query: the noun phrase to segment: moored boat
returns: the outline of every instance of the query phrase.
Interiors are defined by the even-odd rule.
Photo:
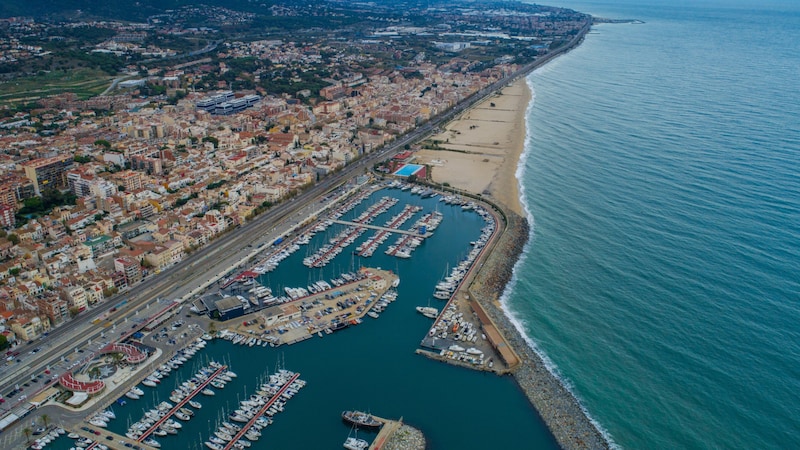
[[[384,423],[376,419],[370,414],[354,410],[352,411],[343,411],[341,415],[343,420],[348,423],[364,428],[380,428]]]
[[[425,307],[421,306],[417,306],[416,311],[429,318],[434,319],[437,317],[439,312],[437,308],[427,306]]]
[[[365,440],[352,437],[348,437],[343,445],[345,449],[352,450],[363,450],[368,448],[369,443]]]

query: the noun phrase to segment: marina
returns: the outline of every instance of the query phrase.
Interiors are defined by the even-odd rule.
[[[411,258],[398,258],[385,253],[388,242],[380,244],[370,260],[370,268],[361,266],[362,257],[345,251],[331,258],[325,266],[298,270],[306,256],[293,247],[319,248],[347,227],[330,219],[341,212],[339,205],[331,209],[330,215],[308,224],[276,245],[266,247],[250,264],[260,264],[282,251],[285,256],[269,273],[246,269],[216,288],[226,295],[241,296],[249,305],[247,314],[224,321],[212,321],[221,339],[213,339],[193,357],[200,361],[225,361],[239,376],[226,383],[225,395],[202,395],[207,390],[213,394],[215,389],[208,386],[191,400],[203,408],[184,403],[183,408],[194,410],[191,417],[170,400],[173,391],[195,375],[199,368],[175,362],[167,377],[155,378],[164,363],[157,364],[140,375],[153,386],[142,384],[145,395],[114,408],[118,418],[99,431],[126,439],[127,426],[169,398],[173,410],[189,418],[185,421],[173,413],[174,421],[183,425],[176,434],[153,435],[163,448],[172,448],[187,439],[202,446],[204,442],[225,447],[214,433],[225,419],[237,426],[246,423],[232,420],[237,410],[245,411],[236,401],[257,394],[258,382],[254,383],[276,359],[285,359],[309,380],[308,395],[294,396],[291,409],[281,413],[280,423],[241,435],[255,448],[296,448],[296,436],[291,430],[312,427],[315,431],[308,444],[318,448],[341,445],[350,430],[350,425],[329,419],[340,416],[343,409],[373,409],[385,416],[410,418],[423,429],[430,443],[440,447],[507,444],[512,446],[518,436],[534,433],[548,434],[528,404],[519,401],[513,380],[506,378],[483,379],[479,373],[418,357],[414,351],[431,329],[431,321],[414,309],[426,303],[438,282],[473,251],[489,221],[476,210],[442,200],[445,195],[422,197],[406,188],[384,188],[357,194],[347,201],[355,205],[341,216],[361,217],[370,205],[379,204],[384,196],[399,199],[385,211],[384,224],[412,205],[430,211],[414,223],[440,216],[435,222],[426,223],[439,230],[418,244]],[[415,374],[453,386],[455,391],[433,399],[408,394]],[[507,430],[514,440],[480,435],[462,439],[459,432],[463,426],[479,429]],[[515,418],[501,423],[486,415],[486,410],[514,407]],[[388,373],[378,369],[387,365],[405,367],[400,373]],[[342,389],[355,379],[361,380],[363,390]],[[360,430],[357,437],[368,441],[377,440],[366,430]],[[462,348],[488,346],[476,331],[477,343]],[[370,237],[362,236],[351,244],[357,247]],[[376,405],[373,398],[377,391],[383,400]],[[264,438],[254,441],[255,431],[264,434]],[[446,305],[439,314],[439,318],[449,314]],[[418,237],[399,232],[401,239]],[[456,395],[467,389],[471,396]],[[258,361],[245,365],[236,361]]]
[[[206,375],[207,370],[201,370],[196,376],[202,377],[199,384],[196,385],[186,393],[184,398],[179,401],[176,405],[172,406],[166,402],[162,402],[153,414],[147,417],[150,421],[154,420],[151,425],[139,434],[137,431],[139,427],[130,428],[126,435],[141,442],[147,440],[148,437],[165,424],[173,424],[172,428],[179,428],[174,426],[175,422],[171,421],[171,417],[196,396],[207,388],[207,386],[214,382],[215,378],[228,369],[226,366],[214,363],[209,366],[215,370]]]

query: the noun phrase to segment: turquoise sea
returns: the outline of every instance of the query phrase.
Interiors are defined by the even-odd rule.
[[[533,239],[516,269],[515,282],[504,302],[533,344],[542,351],[592,415],[617,444],[625,448],[796,448],[800,439],[800,127],[800,42],[800,3],[787,1],[668,1],[664,0],[568,1],[550,3],[613,19],[640,19],[646,23],[596,25],[581,46],[528,77],[535,96],[529,111],[527,152],[519,170],[525,203],[533,223]]]

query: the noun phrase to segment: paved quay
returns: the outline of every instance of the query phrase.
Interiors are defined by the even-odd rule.
[[[316,334],[321,337],[344,327],[357,324],[387,294],[399,277],[390,271],[373,268],[362,268],[359,272],[362,278],[324,291],[274,306],[217,324],[219,328],[235,335],[243,336],[249,339],[254,338],[273,343],[273,346],[297,343],[309,338]]]
[[[506,316],[499,303],[499,299],[507,284],[512,278],[514,265],[519,258],[529,235],[529,225],[525,219],[504,209],[508,222],[507,227],[470,287],[471,296],[479,302],[508,342],[520,357],[522,362],[513,375],[521,388],[547,425],[560,446],[565,449],[609,449],[610,444],[590,420],[576,398],[553,373],[548,370],[540,356],[528,344],[523,337]]]

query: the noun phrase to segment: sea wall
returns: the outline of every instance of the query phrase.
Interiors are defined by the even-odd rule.
[[[482,305],[500,331],[522,360],[522,364],[512,373],[518,384],[542,418],[561,447],[565,449],[606,449],[610,447],[608,442],[590,420],[575,397],[554,374],[549,371],[542,359],[528,344],[520,333],[505,314],[500,305],[499,298],[513,275],[513,269],[521,254],[529,235],[529,225],[524,218],[504,208],[506,226],[470,287],[471,296]]]

